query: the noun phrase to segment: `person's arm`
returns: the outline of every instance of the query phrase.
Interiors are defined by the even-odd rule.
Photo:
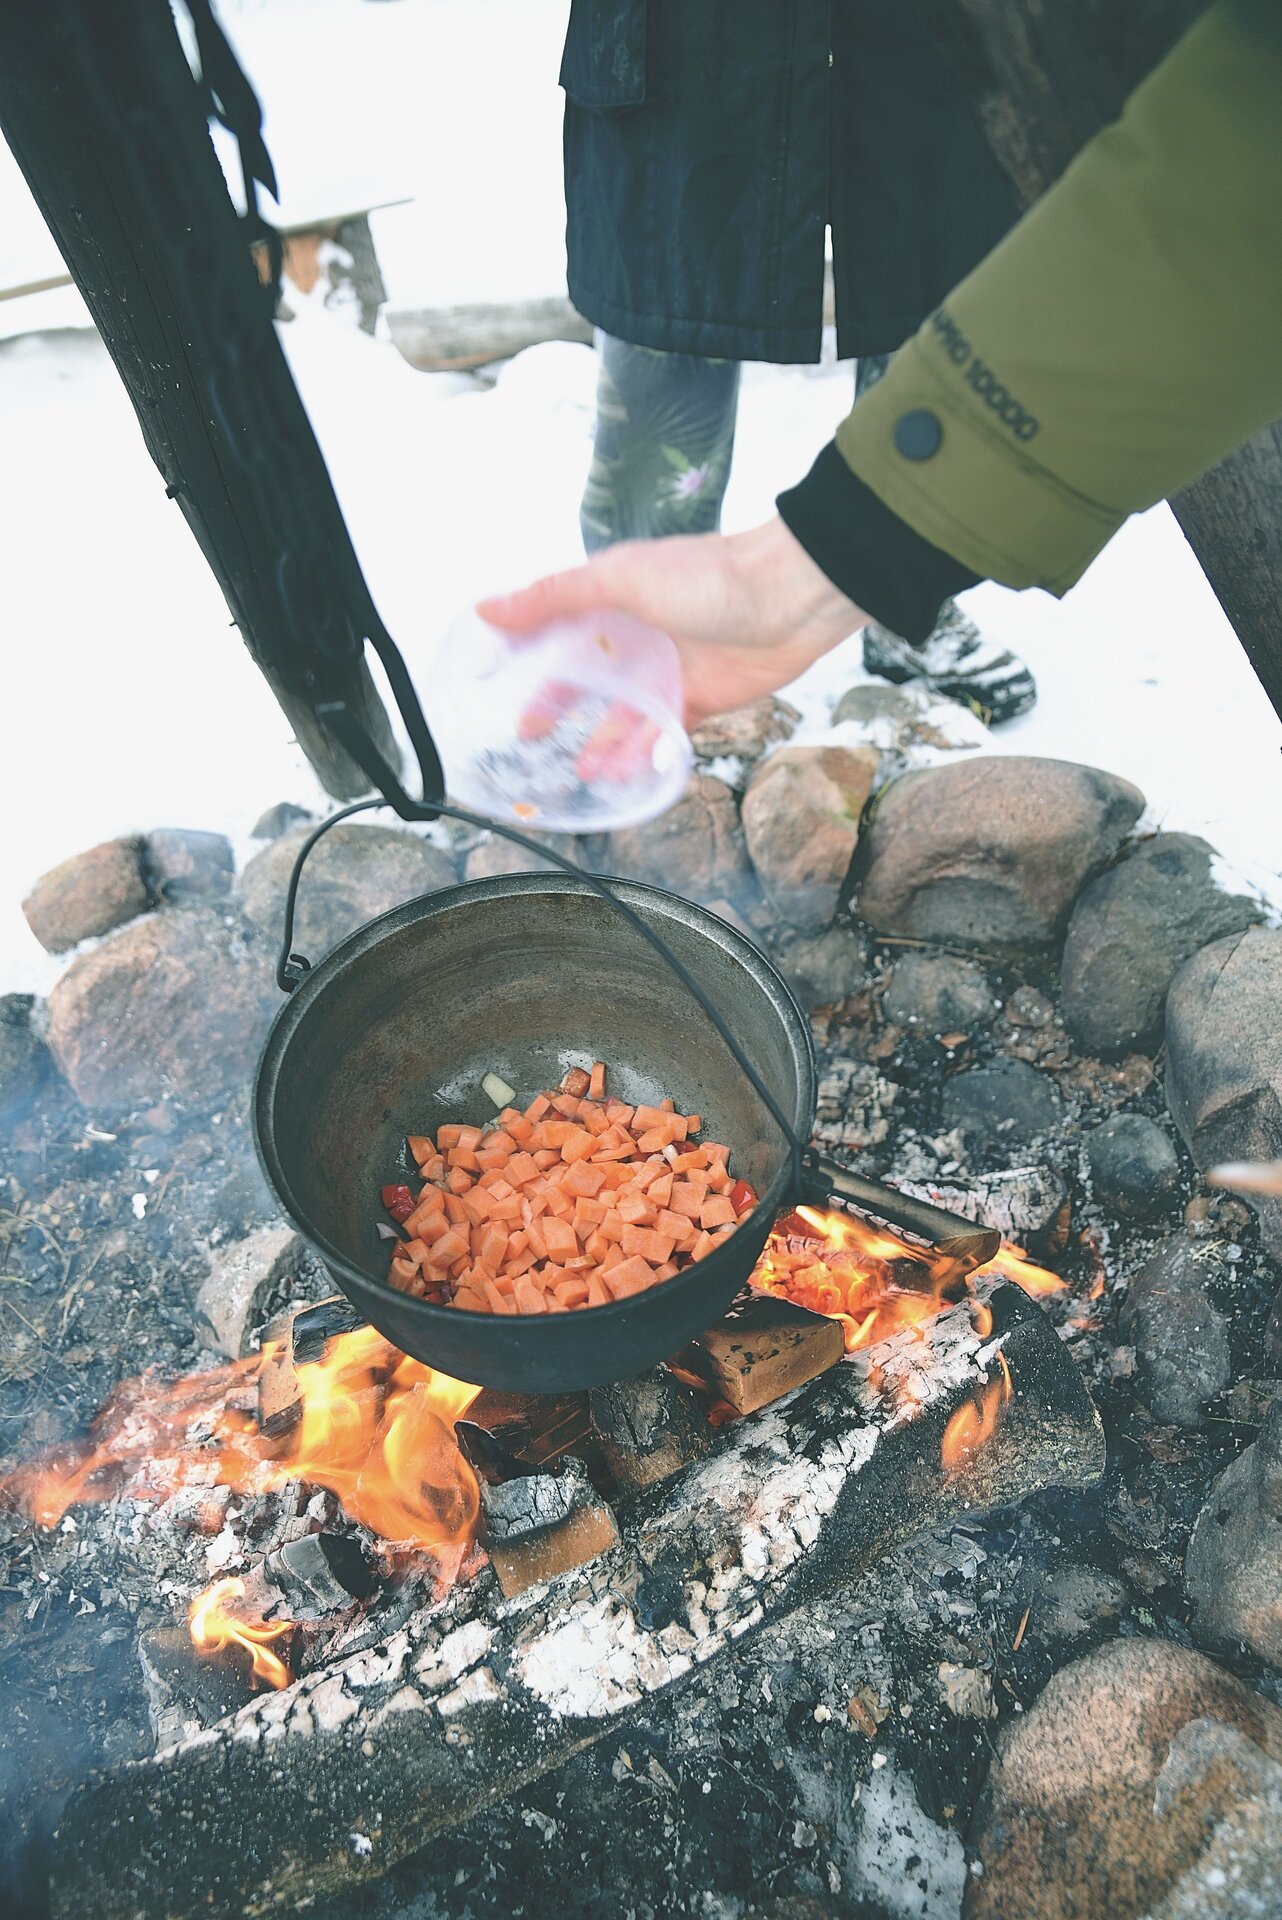
[[[868,490],[921,541],[1004,585],[1066,591],[1129,515],[1177,491],[1282,412],[1282,9],[1264,0],[1219,0],[1131,96],[1120,119],[1091,140],[1061,178],[928,320],[848,416],[806,480],[779,501],[783,517],[830,577],[849,591],[861,577]]]
[[[697,715],[714,676],[728,707],[785,682],[869,614],[913,640],[927,637],[945,594],[980,578],[1065,592],[1128,515],[1175,491],[1282,412],[1282,12],[1268,0],[1219,0],[1136,91],[1119,121],[1098,135],[1004,241],[963,282],[855,406],[804,482],[779,498],[781,518],[749,535],[640,543],[599,553],[584,567],[480,608],[484,616],[513,629],[531,628],[553,613],[615,604],[677,631]],[[775,554],[779,566],[762,601],[762,555]]]

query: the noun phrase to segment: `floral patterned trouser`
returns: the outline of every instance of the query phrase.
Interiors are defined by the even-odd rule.
[[[579,515],[587,552],[627,539],[707,532],[717,530],[733,451],[741,363],[641,348],[597,331],[599,365],[594,453]],[[856,364],[856,396],[884,374],[890,355],[861,358]]]

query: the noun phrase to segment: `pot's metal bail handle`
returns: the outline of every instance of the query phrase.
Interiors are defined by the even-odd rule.
[[[805,1203],[823,1208],[846,1205],[926,1242],[931,1251],[971,1272],[994,1258],[1001,1246],[1001,1232],[980,1225],[842,1167],[812,1150],[806,1157],[803,1178]]]

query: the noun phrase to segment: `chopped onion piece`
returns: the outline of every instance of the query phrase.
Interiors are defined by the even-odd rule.
[[[496,1074],[490,1071],[483,1077],[482,1088],[498,1109],[512,1105],[515,1099],[515,1090]]]
[[[402,1237],[396,1229],[384,1221],[376,1221],[375,1225],[378,1236],[386,1240],[398,1240]]]

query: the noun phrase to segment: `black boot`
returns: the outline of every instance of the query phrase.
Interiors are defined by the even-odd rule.
[[[971,706],[989,726],[999,725],[1028,711],[1036,704],[1036,683],[1027,665],[1008,650],[982,636],[978,628],[952,601],[947,601],[933,634],[917,647],[873,621],[863,630],[863,663],[866,671],[898,684],[913,682]]]

